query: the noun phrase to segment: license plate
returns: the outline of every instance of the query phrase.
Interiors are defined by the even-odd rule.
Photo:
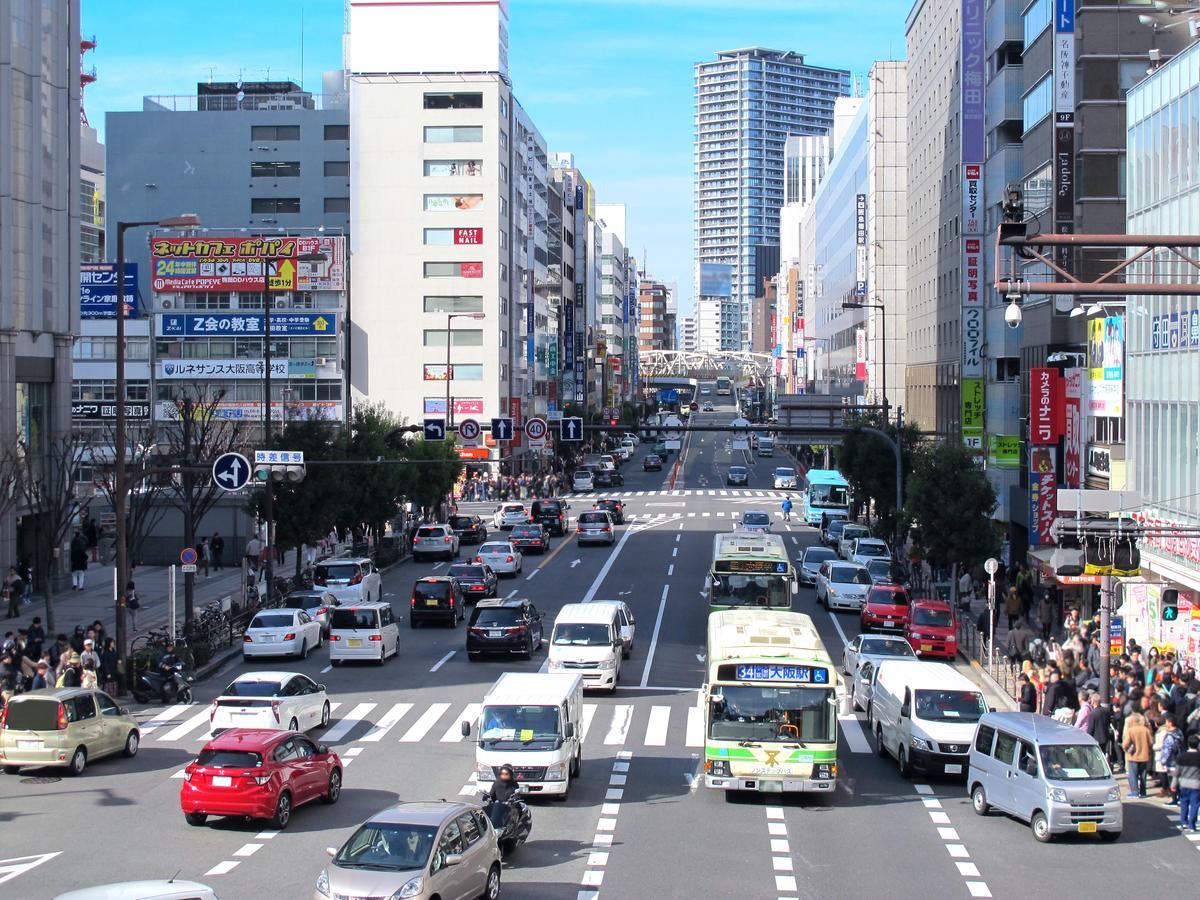
[[[20,749],[41,749],[44,745],[41,740],[17,740],[17,747]]]
[[[212,776],[212,785],[215,787],[230,787],[232,784],[232,780],[231,776]]]
[[[1097,822],[1080,822],[1078,825],[1078,831],[1081,833],[1095,833],[1097,830]]]
[[[944,768],[945,774],[962,774],[962,768],[961,764],[947,764]]]
[[[921,652],[933,652],[933,644],[921,644]]]
[[[487,635],[491,638],[497,638],[501,637],[503,632],[499,630],[490,630]]]
[[[360,648],[362,645],[362,639],[348,639],[348,646],[352,648]]]
[[[890,620],[887,620],[883,622],[884,626],[885,627],[894,627],[894,622]]]
[[[428,598],[425,602],[427,607],[436,607],[439,601],[435,598]]]

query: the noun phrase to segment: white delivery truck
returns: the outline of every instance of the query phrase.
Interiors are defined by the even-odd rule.
[[[523,792],[528,796],[550,795],[559,800],[567,799],[572,779],[579,777],[582,748],[583,682],[579,674],[521,673],[504,673],[484,696],[477,722],[463,721],[461,727],[463,737],[469,737],[476,730],[476,776],[478,789],[488,791],[502,764],[513,766]]]

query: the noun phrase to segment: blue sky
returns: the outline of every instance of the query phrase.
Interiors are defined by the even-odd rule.
[[[873,60],[904,56],[903,22],[912,0],[877,0],[865,5],[836,0],[510,0],[510,63],[515,92],[554,150],[574,152],[577,164],[597,189],[599,202],[627,203],[630,244],[656,277],[679,283],[681,307],[690,309],[692,288],[692,65],[723,50],[756,45],[804,53],[810,63],[865,73]],[[204,3],[144,3],[127,0],[82,0],[83,32],[100,42],[86,64],[97,67],[99,80],[87,89],[85,104],[92,122],[102,128],[105,111],[140,109],[143,94],[193,94],[197,80],[301,79],[301,12],[303,8],[303,75],[306,88],[319,92],[321,71],[340,67],[343,14],[342,0],[208,0]]]

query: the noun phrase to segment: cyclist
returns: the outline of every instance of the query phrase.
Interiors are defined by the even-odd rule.
[[[781,505],[784,521],[791,522],[791,513],[793,506],[791,499],[786,496]]]

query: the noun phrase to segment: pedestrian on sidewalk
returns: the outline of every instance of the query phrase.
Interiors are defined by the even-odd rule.
[[[6,618],[18,618],[20,614],[20,604],[24,586],[15,568],[10,566],[3,583],[3,590],[7,603],[8,608]]]
[[[223,558],[225,546],[224,538],[218,533],[220,532],[215,530],[209,542],[211,550],[214,570],[219,571],[223,568],[224,564]]]
[[[1008,619],[1008,625],[1009,631],[1013,629],[1017,620],[1023,615],[1023,605],[1016,586],[1009,586],[1005,599],[1005,613]]]
[[[82,667],[80,656],[72,652],[66,660],[66,664],[61,667],[54,686],[58,688],[80,687]]]
[[[1127,716],[1123,744],[1129,787],[1128,799],[1144,798],[1146,794],[1146,782],[1147,768],[1151,758],[1152,737],[1144,716],[1137,711]]]
[[[88,558],[86,540],[80,531],[76,531],[70,545],[70,563],[72,579],[72,590],[84,590]]]
[[[1180,803],[1177,787],[1177,770],[1178,758],[1184,750],[1183,732],[1178,728],[1175,717],[1169,713],[1165,718],[1162,729],[1165,733],[1158,756],[1158,770],[1162,775],[1162,792],[1171,796],[1168,805]]]
[[[253,535],[247,542],[245,549],[245,558],[251,570],[257,573],[262,560],[263,548],[263,544],[257,535]]]
[[[130,579],[125,586],[126,609],[130,617],[130,633],[136,632],[137,628],[136,621],[137,611],[140,607],[140,602],[136,590],[134,582]]]
[[[92,562],[98,562],[98,552],[99,534],[95,520],[90,515],[86,515],[83,524],[83,533]]]
[[[210,543],[208,538],[202,538],[199,545],[198,552],[198,557],[199,565],[202,569],[205,577],[209,577],[209,570],[211,551]]]
[[[1182,828],[1188,828],[1193,832],[1197,832],[1197,819],[1200,812],[1200,734],[1191,734],[1187,739],[1187,750],[1180,754],[1176,762],[1178,772],[1177,777],[1180,799],[1180,824]]]
[[[100,652],[100,672],[99,676],[101,685],[104,691],[114,697],[119,693],[118,682],[118,657],[115,639],[110,637],[105,640],[103,648]]]
[[[1018,676],[1019,694],[1019,711],[1033,713],[1037,711],[1037,690],[1032,683],[1028,675],[1023,672]]]
[[[96,650],[95,642],[93,638],[89,638],[84,641],[84,650],[80,655],[82,663],[85,665],[90,662],[95,669],[98,669],[100,664],[100,657]]]

